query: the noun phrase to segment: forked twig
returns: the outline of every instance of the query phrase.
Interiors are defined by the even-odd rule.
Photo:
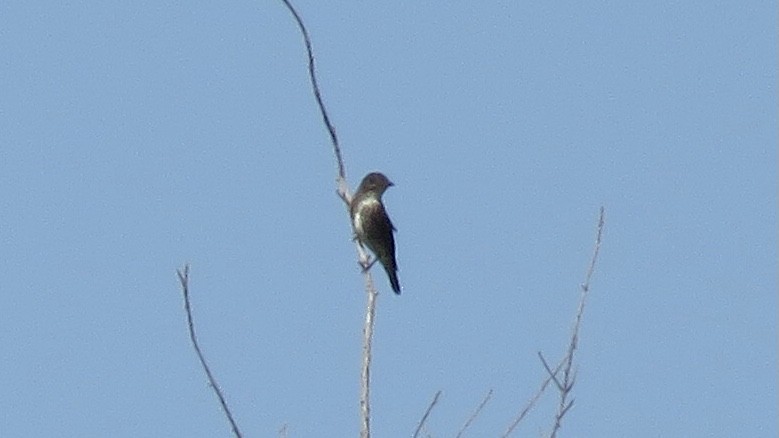
[[[559,371],[560,365],[558,365],[557,370],[553,372],[550,368],[543,355],[540,351],[537,353],[545,369],[559,390],[561,391],[563,390],[563,386],[557,378],[555,374]]]
[[[557,385],[561,388],[557,412],[555,416],[555,422],[551,434],[551,438],[556,438],[556,435],[561,426],[563,418],[573,405],[574,399],[568,400],[568,399],[575,383],[576,372],[573,369],[573,361],[575,352],[578,346],[579,331],[592,277],[598,257],[600,249],[605,221],[605,209],[601,206],[599,214],[595,245],[589,266],[586,274],[584,283],[581,284],[581,294],[573,329],[567,353],[564,359],[563,377],[562,381]]]
[[[543,382],[531,398],[527,402],[514,420],[500,438],[507,438],[532,409],[534,408],[536,403],[554,377],[559,371],[563,365],[563,361],[561,361]]]
[[[538,390],[528,402],[502,436],[504,438],[508,437],[527,414],[533,407],[550,382],[554,382],[560,394],[560,399],[555,417],[555,422],[551,434],[551,438],[556,438],[556,433],[560,428],[564,417],[573,405],[574,399],[568,399],[575,382],[576,373],[573,369],[573,357],[578,344],[579,330],[581,323],[591,280],[599,253],[605,221],[605,208],[600,207],[595,244],[592,257],[585,277],[585,281],[581,286],[582,291],[567,352],[553,371],[541,353],[537,353],[548,375]],[[561,370],[563,374],[562,381],[558,376]]]

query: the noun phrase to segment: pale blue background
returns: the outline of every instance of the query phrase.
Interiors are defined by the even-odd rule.
[[[468,436],[494,436],[503,431],[544,376],[536,351],[555,359],[563,353],[593,243],[598,207],[608,209],[604,244],[582,330],[576,402],[561,431],[568,437],[777,436],[777,9],[770,1],[542,2],[301,1],[297,4],[313,35],[323,92],[340,136],[352,188],[367,171],[382,170],[396,183],[385,199],[396,226],[402,297],[393,296],[380,270],[374,377],[375,437],[409,436],[436,390],[444,390],[427,429],[435,437],[453,436],[489,388],[496,394]],[[229,437],[229,430],[188,341],[175,268],[192,262],[192,297],[202,345],[247,437],[274,436],[285,422],[292,438],[357,436],[361,329],[365,299],[345,208],[335,194],[335,160],[309,88],[302,42],[291,16],[279,1],[212,2],[10,1],[0,3],[0,430],[2,437]],[[556,396],[551,392],[515,436],[537,436],[549,431]]]

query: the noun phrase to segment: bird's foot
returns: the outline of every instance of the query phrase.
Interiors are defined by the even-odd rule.
[[[369,257],[364,261],[360,261],[359,263],[362,269],[363,273],[367,272],[375,263],[378,259],[374,258],[372,261],[370,257]]]

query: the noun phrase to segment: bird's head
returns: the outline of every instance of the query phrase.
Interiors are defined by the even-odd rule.
[[[380,196],[384,193],[387,188],[394,185],[384,174],[377,172],[372,172],[365,176],[359,186],[358,192],[374,192]]]

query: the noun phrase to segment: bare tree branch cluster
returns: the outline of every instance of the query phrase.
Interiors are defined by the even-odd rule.
[[[592,256],[585,277],[585,281],[581,285],[581,293],[569,343],[566,354],[554,369],[551,368],[541,352],[538,353],[539,358],[548,375],[539,389],[520,412],[502,437],[508,437],[527,414],[534,406],[551,381],[554,382],[559,394],[559,402],[552,429],[551,437],[555,437],[561,426],[563,418],[569,411],[573,405],[574,399],[570,398],[575,382],[576,374],[573,368],[575,352],[578,346],[579,333],[592,277],[597,261],[600,250],[605,222],[605,208],[601,206],[597,223],[595,243]],[[562,370],[562,379],[557,377]]]
[[[522,408],[501,437],[506,438],[512,435],[516,428],[534,407],[551,382],[553,382],[559,393],[559,400],[550,437],[556,438],[564,417],[569,411],[573,405],[574,400],[571,395],[575,382],[576,374],[574,369],[574,354],[578,346],[579,333],[592,277],[600,250],[605,220],[605,210],[602,206],[599,212],[594,249],[587,271],[584,283],[581,284],[581,294],[566,354],[552,370],[542,353],[538,352],[539,358],[547,374],[541,385]],[[487,395],[456,436],[461,437],[464,431],[480,413],[483,408],[492,396],[493,391],[491,389]],[[440,394],[440,390],[429,406],[414,436],[416,437],[437,401]],[[558,378],[558,374],[562,371],[562,378]]]

